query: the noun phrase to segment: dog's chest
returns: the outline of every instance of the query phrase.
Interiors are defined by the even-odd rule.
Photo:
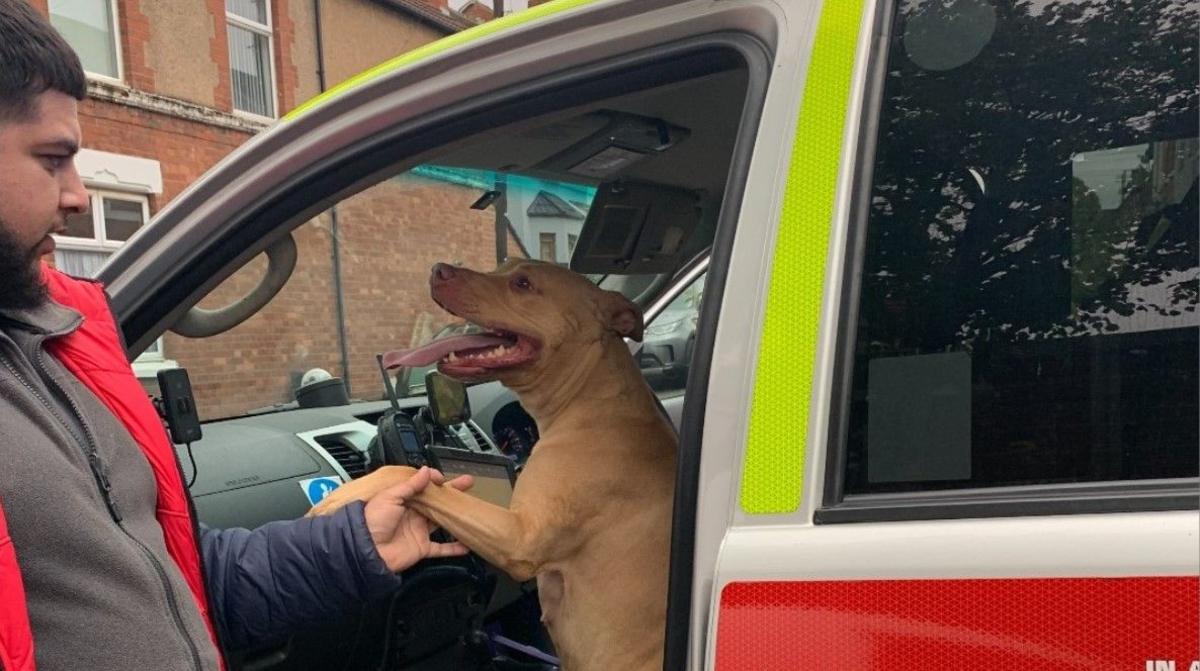
[[[542,622],[549,625],[556,620],[561,608],[564,592],[564,578],[562,572],[557,570],[542,571],[537,576],[538,595],[542,613]]]

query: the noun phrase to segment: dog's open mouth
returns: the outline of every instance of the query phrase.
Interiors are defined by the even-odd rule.
[[[384,366],[389,369],[401,366],[424,366],[437,362],[443,371],[452,375],[476,375],[492,370],[517,366],[534,359],[540,347],[539,343],[530,337],[501,329],[485,329],[481,332],[442,338],[411,350],[390,352],[384,355]]]

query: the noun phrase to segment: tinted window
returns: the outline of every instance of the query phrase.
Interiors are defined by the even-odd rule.
[[[1198,435],[1197,188],[1197,1],[989,3],[984,0],[937,0],[900,2],[889,50],[868,221],[853,364],[845,492],[856,493],[1197,476]]]
[[[700,275],[666,306],[644,330],[642,345],[637,354],[638,363],[651,388],[660,393],[684,393],[695,344],[696,332],[706,275]]]

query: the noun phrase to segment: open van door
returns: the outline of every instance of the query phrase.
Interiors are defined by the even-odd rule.
[[[1199,67],[1194,46],[1200,3],[1029,3],[953,0],[946,2],[788,3],[770,90],[731,255],[713,264],[726,269],[718,317],[706,299],[698,334],[714,323],[697,508],[694,615],[711,605],[704,656],[709,669],[857,668],[1118,669],[1199,668],[1200,532],[1198,464],[1200,315],[1196,297]],[[787,96],[788,122],[776,124],[774,95]],[[779,152],[765,138],[783,138]]]
[[[414,344],[447,327],[424,292],[429,266],[447,260],[480,267],[513,255],[571,264],[643,305],[652,337],[638,355],[680,431],[665,669],[924,668],[1187,668],[1195,659],[1200,579],[1196,281],[1197,1],[1056,3],[719,0],[558,0],[400,57],[303,106],[235,152],[157,215],[101,270],[132,355],[156,342],[190,370],[209,445],[196,444],[200,518],[234,524],[294,517],[307,509],[291,476],[307,467],[350,479],[371,466],[370,426],[386,406],[373,354]],[[258,669],[318,663],[310,643],[352,668],[409,668],[416,653],[385,606],[371,627],[319,632],[249,659]],[[511,394],[493,384],[469,389],[473,418],[456,430],[464,445],[501,452],[509,436],[530,436]],[[270,296],[222,333],[177,332],[189,312],[237,304],[266,275]],[[313,368],[337,369],[352,402],[336,409],[295,407],[294,384]],[[295,269],[283,283],[255,257],[295,239]],[[234,472],[249,453],[279,478]],[[505,606],[521,601],[522,585],[496,590]],[[629,196],[624,219],[597,211]],[[451,635],[438,654],[461,654]],[[419,416],[419,393],[401,404]]]

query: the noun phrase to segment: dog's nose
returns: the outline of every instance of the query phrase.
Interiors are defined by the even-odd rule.
[[[454,278],[456,274],[456,269],[451,265],[443,263],[437,263],[432,267],[431,283],[442,282],[448,281]]]

